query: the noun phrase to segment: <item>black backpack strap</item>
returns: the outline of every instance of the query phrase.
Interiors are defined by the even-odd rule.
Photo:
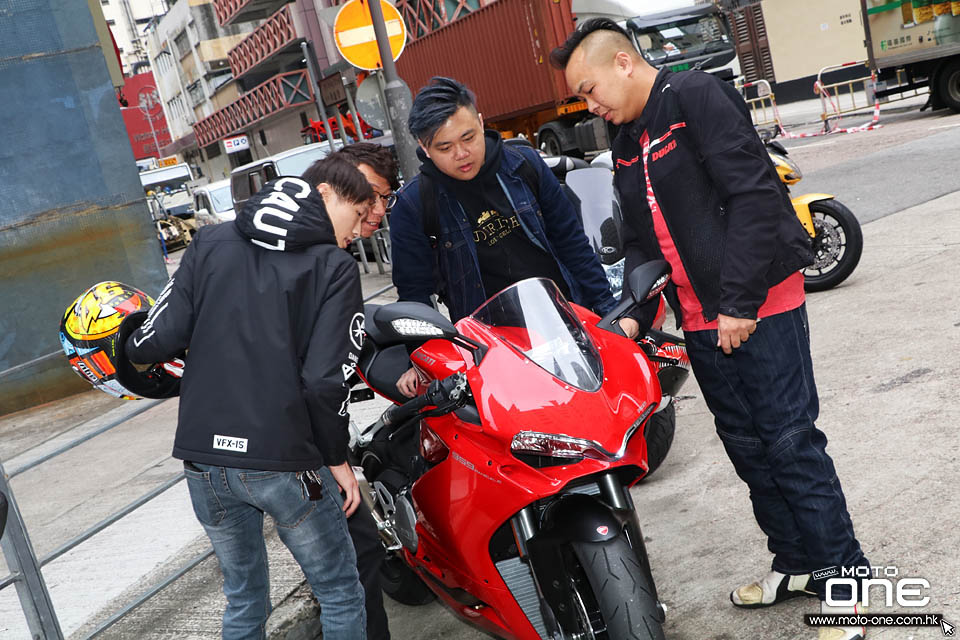
[[[437,290],[437,295],[441,302],[446,302],[446,284],[440,267],[439,244],[440,229],[437,206],[437,187],[432,179],[425,173],[421,172],[418,177],[419,182],[418,186],[421,206],[421,223],[423,232],[427,236],[433,256],[433,266],[434,280]]]
[[[426,173],[422,172],[418,175],[419,181],[419,192],[421,204],[421,220],[423,232],[429,240],[432,249],[436,250],[438,245],[439,229],[439,223],[436,199],[437,199],[436,186]]]
[[[537,169],[534,165],[532,160],[522,153],[518,152],[521,156],[522,162],[519,168],[519,172],[522,178],[530,188],[538,205],[540,198],[540,188],[539,184],[540,178]]]

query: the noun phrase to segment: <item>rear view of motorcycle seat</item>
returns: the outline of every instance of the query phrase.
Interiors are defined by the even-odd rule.
[[[389,340],[378,329],[373,321],[374,314],[379,305],[367,304],[364,306],[366,339],[360,354],[359,367],[369,385],[378,392],[397,402],[405,402],[410,399],[402,395],[396,387],[396,383],[402,374],[411,366],[406,344],[389,344]]]

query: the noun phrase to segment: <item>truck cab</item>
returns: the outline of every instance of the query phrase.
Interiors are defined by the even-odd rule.
[[[616,21],[630,34],[633,44],[651,66],[677,71],[700,70],[718,75],[723,80],[732,82],[740,73],[735,46],[727,18],[716,4],[696,4],[691,0],[664,1],[657,3],[654,12],[637,14],[639,4],[633,0],[572,0],[572,8],[580,24],[592,18],[603,17]],[[540,148],[550,155],[564,154],[582,157],[586,153],[607,149],[615,133],[612,126],[588,114],[581,100],[558,108],[557,112],[560,117],[544,123],[537,131],[537,140]]]

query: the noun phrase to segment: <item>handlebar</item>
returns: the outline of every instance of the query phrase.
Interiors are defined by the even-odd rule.
[[[401,423],[411,418],[429,406],[434,406],[452,411],[460,406],[466,401],[468,388],[465,374],[458,373],[441,380],[435,380],[430,383],[426,393],[410,400],[404,404],[391,407],[385,411],[382,417],[385,426]]]

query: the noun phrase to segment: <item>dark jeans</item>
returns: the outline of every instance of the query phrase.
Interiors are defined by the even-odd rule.
[[[363,502],[347,521],[349,532],[353,542],[357,558],[357,566],[361,583],[364,589],[366,604],[367,640],[390,640],[387,616],[384,607],[380,581],[380,571],[385,555],[375,522],[367,505]]]
[[[796,575],[831,567],[869,565],[858,543],[831,457],[825,452],[827,437],[814,425],[820,411],[809,346],[809,330],[805,304],[792,311],[768,317],[759,322],[755,333],[728,357],[717,346],[717,330],[689,332],[685,336],[692,367],[707,404],[715,418],[716,430],[739,477],[748,485],[755,517],[768,539],[768,548],[774,555],[772,568],[780,573]],[[814,581],[820,598],[824,599],[826,580]],[[850,591],[834,588],[834,595],[848,597]]]

